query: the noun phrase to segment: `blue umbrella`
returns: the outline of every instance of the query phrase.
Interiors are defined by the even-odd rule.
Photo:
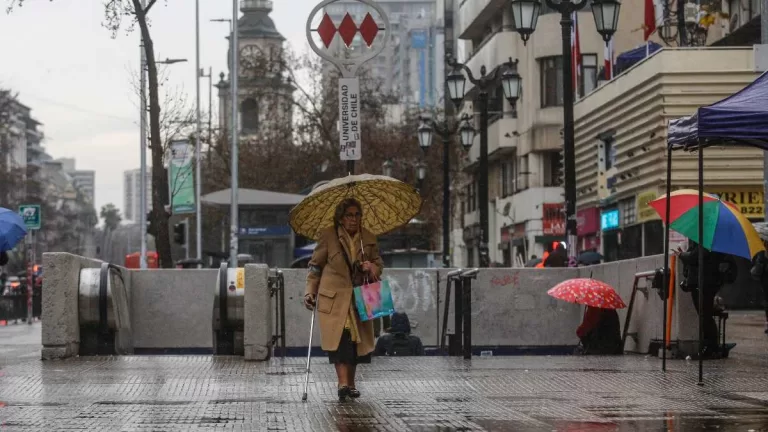
[[[0,208],[0,252],[12,250],[27,233],[27,231],[23,220],[17,212],[4,208]]]

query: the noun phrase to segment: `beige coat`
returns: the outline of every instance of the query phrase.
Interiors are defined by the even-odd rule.
[[[348,265],[343,253],[345,249],[350,262],[363,261],[362,257],[353,257],[339,239],[339,234],[335,228],[331,227],[322,232],[309,264],[310,270],[307,280],[306,293],[315,295],[317,300],[317,314],[321,335],[321,348],[326,351],[336,351],[338,347],[350,306],[353,301],[353,286]],[[376,276],[380,278],[383,267],[375,236],[362,228],[361,235],[366,260],[375,265]],[[372,321],[362,322],[358,319],[357,323],[361,341],[357,346],[357,356],[363,356],[373,351],[375,346]]]

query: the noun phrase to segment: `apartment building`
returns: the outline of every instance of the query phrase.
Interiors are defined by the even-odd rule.
[[[663,226],[658,216],[647,203],[665,194],[667,128],[670,120],[694,113],[697,108],[720,100],[743,88],[757,77],[754,67],[754,53],[751,47],[711,48],[664,48],[576,103],[575,109],[577,196],[580,247],[599,249],[609,261],[663,253]],[[705,192],[714,193],[742,209],[747,217],[756,221],[764,219],[763,166],[763,150],[746,147],[715,148],[704,151],[705,175]],[[672,163],[672,188],[698,188],[697,157],[695,153],[674,152]]]
[[[489,93],[490,118],[488,131],[490,203],[478,203],[477,163],[479,156],[479,133],[464,166],[468,180],[462,189],[453,191],[454,201],[460,204],[454,215],[452,234],[452,261],[456,267],[479,265],[479,247],[482,236],[479,223],[479,205],[489,205],[489,250],[491,262],[510,266],[524,262],[533,255],[541,256],[547,244],[564,239],[564,224],[562,211],[564,199],[560,172],[562,168],[561,162],[563,113],[563,65],[560,14],[543,5],[536,29],[526,46],[515,31],[510,3],[503,0],[457,1],[456,8],[457,59],[468,66],[477,77],[483,65],[490,71],[510,58],[518,60],[518,70],[523,80],[523,90],[514,110],[505,99],[500,85]],[[597,87],[599,70],[604,61],[605,44],[596,30],[591,10],[589,5],[577,14],[583,68],[578,88],[579,95],[587,95]],[[615,53],[619,53],[643,43],[643,32],[638,30],[643,23],[643,2],[623,2],[619,22],[619,30],[614,36]],[[465,102],[463,109],[465,113],[474,113],[473,103]],[[467,83],[468,101],[475,90]]]

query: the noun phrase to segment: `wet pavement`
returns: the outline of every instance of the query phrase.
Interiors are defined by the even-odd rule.
[[[371,365],[360,365],[360,400],[341,404],[335,400],[335,374],[326,359],[316,359],[307,402],[302,404],[304,361],[301,357],[255,364],[237,358],[198,356],[89,357],[62,361],[39,361],[40,324],[0,327],[0,431],[108,430],[113,431],[271,430],[302,431],[768,431],[768,337],[762,332],[763,317],[756,313],[732,313],[728,328],[731,339],[739,344],[728,359],[705,363],[705,385],[697,386],[697,362],[669,361],[667,374],[661,373],[659,359],[644,356],[602,357],[487,357],[468,360],[441,357],[401,358],[376,358]]]

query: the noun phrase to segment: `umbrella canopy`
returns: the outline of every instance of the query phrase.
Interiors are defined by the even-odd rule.
[[[362,226],[373,234],[378,236],[399,228],[413,219],[421,210],[422,200],[417,190],[411,185],[386,176],[364,174],[344,177],[333,180],[315,189],[290,211],[290,224],[296,233],[309,238],[317,240],[322,230],[334,224],[334,215],[336,207],[346,198],[353,198],[361,203],[363,216]]]
[[[720,200],[717,196],[705,193],[703,211],[704,226],[703,228],[704,238],[701,242],[698,237],[698,229],[699,209],[698,204],[699,192],[691,189],[677,190],[670,194],[670,222],[666,221],[666,195],[650,203],[665,223],[669,223],[670,228],[701,245],[708,250],[743,257],[751,260],[756,254],[765,249],[759,236],[752,224],[734,206]]]
[[[606,309],[621,309],[626,307],[624,302],[611,286],[601,281],[589,278],[577,278],[562,282],[548,291],[547,294],[557,299],[572,303]]]
[[[24,236],[26,235],[27,231],[23,220],[17,212],[4,208],[0,208],[0,252],[7,251],[13,249]]]
[[[763,241],[768,241],[768,223],[764,222],[755,222],[757,223],[753,223],[753,225],[756,231]]]
[[[587,251],[589,252],[584,252],[578,256],[578,262],[584,264],[596,264],[602,261],[604,257],[600,253],[592,251]]]
[[[763,73],[760,77],[738,92],[726,98],[707,106],[698,108],[695,114],[670,121],[668,133],[668,145],[674,149],[681,148],[694,148],[700,145],[719,144],[731,142],[755,146],[768,151],[768,73]]]

